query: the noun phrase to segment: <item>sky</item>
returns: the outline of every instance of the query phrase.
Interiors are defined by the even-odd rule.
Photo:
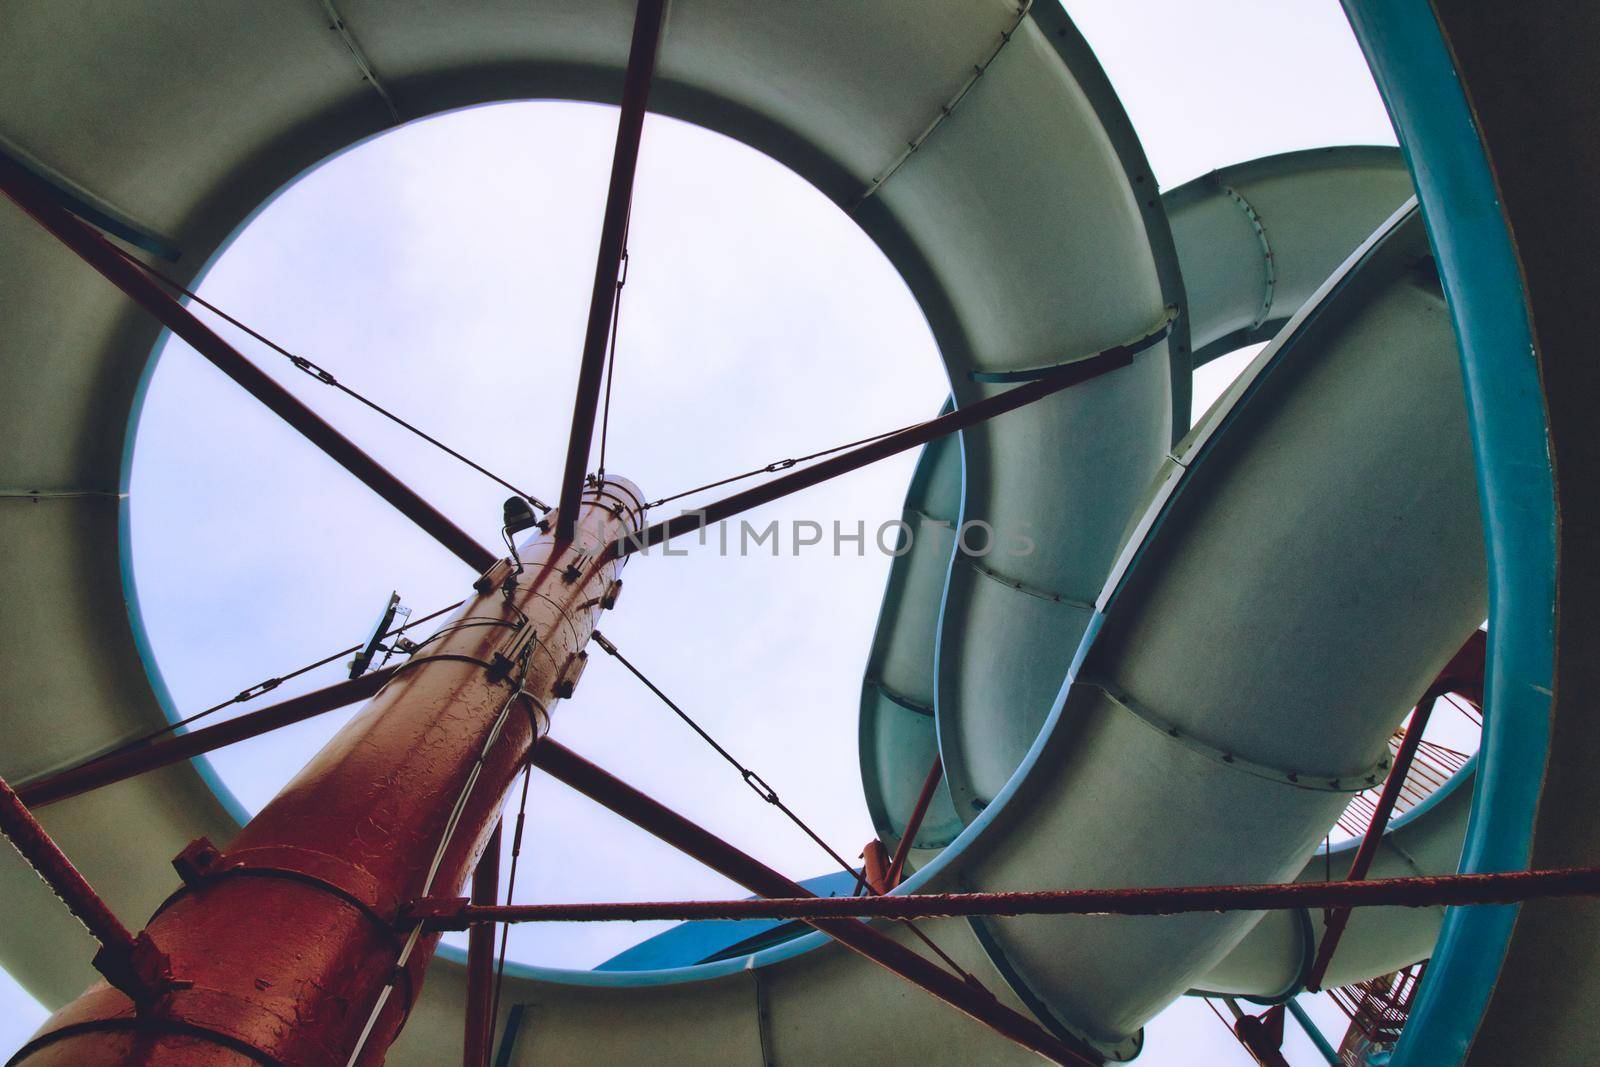
[[[268,204],[206,273],[202,295],[520,486],[548,499],[557,493],[615,124],[612,108],[536,102],[481,108],[414,123],[325,163]],[[850,221],[800,178],[728,138],[652,116],[642,148],[622,309],[607,466],[654,497],[936,414],[947,384],[922,314],[891,266]],[[146,624],[177,709],[187,713],[364,638],[392,589],[420,616],[459,598],[470,576],[461,564],[245,396],[184,345],[162,351],[139,427],[131,488],[134,566]],[[880,554],[790,549],[783,556],[721,557],[712,546],[631,563],[619,608],[601,620],[608,637],[839,850],[852,859],[871,836],[855,749],[859,686],[890,561]],[[1071,0],[1066,5],[1119,91],[1163,189],[1216,167],[1277,152],[1333,144],[1393,144],[1392,130],[1338,5],[1330,0],[1200,5],[1162,0]],[[556,709],[556,737],[779,869],[801,877],[827,872],[830,862],[616,664],[595,654],[576,698]],[[565,901],[739,896],[743,891],[578,796],[535,777],[518,900]],[[236,334],[256,361],[486,544],[496,543],[504,491]],[[916,456],[909,453],[758,511],[748,518],[877,524],[896,517]],[[212,765],[246,810],[258,810],[349,715],[325,716],[216,753]],[[1142,1065],[1250,1062],[1202,1003],[1183,1000],[1150,1025]],[[514,959],[587,968],[668,924],[541,926],[515,928]],[[0,971],[0,1048],[16,1047],[44,1013]],[[1205,367],[1196,377],[1197,412],[1249,361],[1245,352]],[[338,665],[274,692],[272,700],[339,679]],[[1343,1018],[1321,997],[1304,999],[1336,1038]],[[1290,1063],[1320,1062],[1291,1025]]]

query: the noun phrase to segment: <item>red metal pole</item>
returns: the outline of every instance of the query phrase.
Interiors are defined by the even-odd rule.
[[[492,924],[473,925],[469,933],[467,969],[467,997],[463,1054],[463,1067],[489,1067],[495,1023],[492,1013],[496,926]],[[503,823],[496,825],[473,875],[471,900],[475,906],[494,906],[497,900]]]
[[[102,236],[56,203],[41,180],[0,154],[0,189],[21,209],[149,313],[342,466],[478,572],[483,572],[496,556],[247,359],[163,289],[156,281],[117,251]]]
[[[614,154],[598,252],[559,506],[562,517],[556,524],[557,540],[570,540],[573,532],[570,524],[587,470],[604,367],[607,340],[614,310],[647,101],[650,92],[666,9],[666,0],[638,0],[623,88]]]
[[[0,831],[101,946],[92,963],[109,981],[143,1009],[173,985],[166,959],[148,938],[131,934],[72,864],[8,784],[0,778]]]
[[[412,902],[405,914],[436,930],[461,930],[478,923],[523,922],[687,921],[762,919],[822,921],[878,918],[895,920],[979,916],[1066,915],[1158,916],[1196,913],[1332,907],[1425,906],[1464,906],[1515,903],[1536,899],[1600,895],[1600,866],[1511,872],[1329,882],[984,893],[911,894],[817,897],[797,894],[738,900],[548,904],[478,907],[460,898],[431,898]],[[541,758],[557,746],[549,741],[538,749]],[[688,852],[675,838],[657,834]]]
[[[1434,703],[1442,693],[1431,688],[1414,709],[1406,732],[1386,780],[1371,821],[1349,869],[1347,881],[1354,882],[1365,878],[1375,857],[1419,746]],[[1350,916],[1349,908],[1336,908],[1327,913],[1323,935],[1305,987],[1312,992],[1318,992]]]
[[[626,555],[687,534],[740,513],[1009,412],[1132,363],[1134,345],[1121,345],[1072,363],[1045,376],[887,436],[802,469],[786,474],[693,511],[653,524],[640,535],[617,540],[610,549],[614,554]]]
[[[439,935],[395,929],[401,903],[420,894],[458,892],[476,866],[500,814],[504,795],[549,724],[549,707],[574,684],[605,593],[616,579],[620,562],[606,559],[599,548],[640,521],[639,496],[626,482],[587,489],[576,542],[558,546],[546,533],[522,547],[523,570],[502,559],[484,575],[473,597],[223,850],[196,841],[174,861],[185,882],[149,922],[148,933],[171,957],[173,973],[189,984],[134,1018],[124,995],[97,985],[57,1014],[12,1062],[30,1067],[125,1067],[132,1049],[145,1062],[171,1067],[231,1067],[247,1058],[272,1063],[377,1065],[405,1022]]]
[[[40,807],[191,758],[270,731],[368,699],[375,695],[399,668],[385,667],[362,676],[277,703],[217,724],[181,734],[174,734],[85,762],[25,784],[17,789],[25,803]]]
[[[533,751],[533,763],[549,774],[753,892],[767,897],[800,898],[827,903],[837,900],[880,901],[903,899],[894,897],[810,898],[803,887],[552,740],[547,740]],[[851,919],[809,919],[805,921],[854,951],[897,974],[998,1033],[1055,1062],[1086,1067],[1098,1067],[1098,1063],[1063,1043],[1033,1020],[1013,1010],[873,928]]]
[[[941,756],[936,754],[914,806],[885,878],[886,888],[891,890],[900,883],[903,869],[913,842],[919,830],[943,773]]]

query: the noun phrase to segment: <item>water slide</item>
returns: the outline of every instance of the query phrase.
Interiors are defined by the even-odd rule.
[[[1482,554],[1453,344],[1414,205],[1405,204],[1323,283],[1197,427],[1172,450],[1112,567],[1075,666],[1021,767],[965,828],[955,831],[953,810],[937,808],[928,833],[956,838],[910,880],[903,891],[1287,880],[1320,869],[1319,842],[1353,793],[1383,780],[1391,731],[1484,615]],[[1294,991],[1311,945],[1297,912],[1254,935],[1259,915],[1193,916],[1155,920],[1051,917],[929,923],[929,933],[967,967],[1001,981],[1023,1006],[1111,1056],[1136,1055],[1141,1025],[1183,992],[1198,987],[1270,999]],[[646,1018],[653,1033],[683,1010],[684,984],[698,977],[715,990],[672,1044],[707,1056],[706,1029],[728,1042],[755,1011],[756,1037],[774,1060],[824,1058],[833,1043],[866,1057],[881,1033],[904,1056],[910,1030],[934,1057],[943,1035],[922,1029],[922,1007],[901,997],[884,1006],[885,975],[811,934],[751,956],[649,975],[594,975],[615,1000],[548,982],[520,992],[543,1009],[519,1046],[534,1058],[576,1056],[595,1039],[578,1005],[618,1018]],[[1426,956],[1439,912],[1393,909],[1357,917],[1329,975],[1340,982],[1377,976]],[[1380,874],[1453,869],[1470,792],[1457,783],[1395,825],[1375,870]],[[923,735],[862,731],[879,764],[898,751],[914,772],[931,758],[927,715],[915,704],[929,689],[894,673],[894,655],[879,642],[864,693]],[[948,520],[955,499],[937,473],[956,469],[949,447],[929,450],[909,494],[907,516]],[[885,624],[892,629],[908,606],[936,601],[911,576],[935,568],[908,552],[890,579]],[[1339,153],[1326,153],[1327,169],[1306,168],[1308,184],[1338,175]],[[1305,168],[1307,159],[1268,160],[1240,171]],[[874,807],[902,804],[909,774]],[[951,536],[930,544],[950,575]],[[857,1029],[847,1022],[850,1003],[873,1005]],[[946,599],[939,626],[962,625]],[[1054,635],[1040,627],[1032,637],[1048,653]],[[633,1038],[612,1026],[619,1058]],[[993,714],[1011,706],[997,694]]]
[[[1184,275],[1192,340],[1200,363],[1273,336],[1359,245],[1410,196],[1410,178],[1396,149],[1344,146],[1297,152],[1229,167],[1183,185],[1163,196]],[[979,724],[949,726],[950,706],[940,705],[937,729],[931,713],[936,641],[942,629],[963,624],[947,617],[941,627],[939,591],[950,565],[960,514],[962,470],[956,441],[930,445],[919,463],[904,508],[903,521],[930,532],[894,564],[868,669],[861,713],[861,757],[867,795],[880,838],[896,847],[939,738],[968,729],[999,750],[990,756],[1015,770],[1050,706],[995,706]],[[1198,984],[1200,989],[1274,1000],[1298,990],[1322,916],[1288,912],[1271,914]],[[1373,868],[1385,875],[1448,873],[1458,861],[1470,800],[1470,767],[1440,791],[1427,807],[1396,820]],[[1332,964],[1332,978],[1352,981],[1378,975],[1425,957],[1437,933],[1443,909],[1378,909],[1357,913]],[[976,808],[994,794],[969,781],[940,790],[910,854],[918,866],[953,839],[960,826],[950,791],[977,798]],[[1299,877],[1309,880],[1347,869],[1355,841],[1313,858]],[[1204,415],[1205,426],[1229,414],[1237,389]],[[984,573],[983,560],[968,558],[954,564]],[[1042,675],[1053,669],[1047,653],[1034,661]],[[1241,386],[1261,371],[1260,361],[1240,377]]]
[[[955,563],[935,527],[894,569],[864,691],[862,763],[872,817],[891,843],[936,750],[944,754],[949,783],[919,837],[908,891],[1286,880],[1313,876],[1318,842],[1352,793],[1381,778],[1392,729],[1485,612],[1484,556],[1457,352],[1420,220],[1391,154],[1338,149],[1235,167],[1160,198],[1128,122],[1087,47],[1057,8],[987,0],[908,13],[896,5],[777,5],[753,21],[744,5],[680,0],[653,107],[740,137],[808,176],[877,239],[923,302],[961,405],[1115,344],[1142,343],[1133,365],[927,451],[907,512],[1030,538],[1035,550]],[[31,669],[0,674],[8,738],[0,773],[20,782],[99,751],[173,713],[142,631],[126,550],[126,459],[156,330],[7,205],[0,205],[1,383],[17,444],[4,455],[6,485],[57,487],[34,505],[6,505],[0,601],[7,605],[9,652]],[[98,14],[65,36],[19,12],[0,52],[20,89],[0,95],[0,146],[143,232],[180,246],[191,277],[265,197],[321,158],[392,123],[317,17],[195,21],[178,4]],[[511,1062],[1030,1062],[1034,1057],[813,934],[722,961],[649,971],[517,969],[504,1002],[518,1014]],[[1236,914],[1163,919],[1047,918],[927,922],[926,931],[1009,1004],[1118,1059],[1137,1054],[1143,1023],[1188,989],[1219,988],[1270,998],[1294,986],[1304,933],[1283,920]],[[409,116],[516,95],[611,99],[629,24],[627,4],[449,11],[446,4],[377,11],[353,1],[342,5]],[[195,837],[232,838],[240,817],[199,760],[48,807],[44,822],[121,915],[147,916],[175,885],[167,859]],[[61,1004],[89,983],[90,943],[19,861],[5,857],[0,882],[14,918],[0,929],[0,962],[46,1003]],[[463,972],[445,960],[435,966],[390,1063],[438,1064],[458,1058]],[[1453,867],[1468,792],[1459,785],[1393,829],[1380,869]],[[1420,912],[1398,937],[1354,921],[1332,978],[1367,977],[1427,954],[1438,917]],[[1197,427],[1186,433],[1190,363],[1269,335],[1271,343]],[[224,123],[172,123],[171,114],[200,114],[231,89],[250,102]],[[71,317],[48,312],[70,292]]]

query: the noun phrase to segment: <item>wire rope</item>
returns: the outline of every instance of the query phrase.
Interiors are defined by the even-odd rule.
[[[326,385],[331,386],[505,488],[546,513],[551,510],[549,505],[353,389],[343,383],[323,367],[290,351],[157,269],[119,247],[112,246],[117,253],[163,285],[209,311],[285,358],[298,369]]]

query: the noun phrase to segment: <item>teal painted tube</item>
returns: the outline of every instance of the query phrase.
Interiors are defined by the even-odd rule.
[[[1330,1067],[1342,1067],[1342,1061],[1336,1051],[1304,1009],[1294,997],[1285,1002],[1290,1013]]]
[[[1462,354],[1489,561],[1490,621],[1484,733],[1476,794],[1460,868],[1464,872],[1515,869],[1526,865],[1548,750],[1555,589],[1554,494],[1542,393],[1519,267],[1481,141],[1433,9],[1425,0],[1391,3],[1345,0],[1345,10],[1370,65],[1412,170]],[[1517,911],[1508,906],[1448,912],[1433,959],[1393,1061],[1404,1067],[1446,1067],[1463,1061],[1485,1011],[1507,949]]]

